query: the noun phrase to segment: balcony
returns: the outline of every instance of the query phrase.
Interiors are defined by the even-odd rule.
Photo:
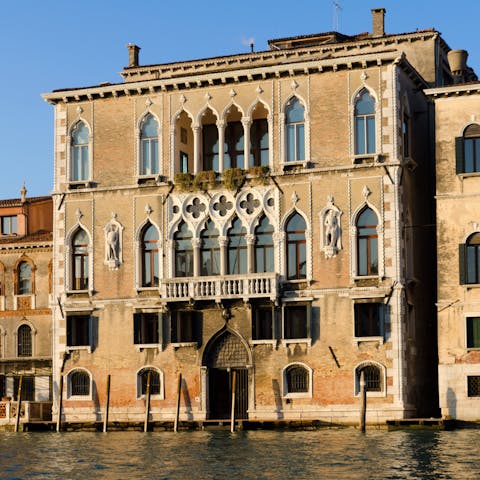
[[[189,301],[190,299],[199,300],[214,300],[218,302],[227,299],[240,299],[244,301],[254,298],[267,297],[274,301],[277,296],[278,284],[276,273],[260,273],[256,274],[234,275],[219,277],[221,276],[179,278],[165,279],[161,281],[160,289],[162,298],[168,301]]]

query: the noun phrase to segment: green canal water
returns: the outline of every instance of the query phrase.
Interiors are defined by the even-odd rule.
[[[110,432],[105,434],[86,432],[70,433],[38,432],[24,433],[0,433],[0,479],[141,479],[180,480],[227,479],[340,479],[344,480],[369,479],[480,479],[480,430],[428,431],[399,431],[367,430],[366,435],[354,429],[325,429],[313,431],[244,431],[233,434],[223,430],[184,432]]]

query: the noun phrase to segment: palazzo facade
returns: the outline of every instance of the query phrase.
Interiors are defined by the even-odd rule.
[[[430,272],[435,260],[433,191],[432,108],[422,90],[452,81],[447,59],[448,47],[435,29],[395,35],[384,33],[384,9],[373,12],[373,32],[356,36],[329,33],[271,40],[267,51],[158,65],[140,65],[138,45],[129,45],[129,66],[122,70],[123,83],[57,90],[43,96],[55,109],[53,332],[54,410],[58,409],[60,377],[64,380],[62,417],[69,422],[102,420],[108,375],[111,379],[110,421],[143,421],[147,378],[150,382],[152,421],[174,420],[178,374],[182,374],[180,420],[196,420],[229,418],[234,374],[236,378],[236,418],[258,420],[322,420],[335,423],[358,422],[360,372],[365,371],[368,394],[367,422],[435,414],[437,384],[431,373],[436,369],[435,279]]]

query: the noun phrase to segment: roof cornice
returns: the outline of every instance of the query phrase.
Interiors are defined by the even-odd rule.
[[[141,81],[57,91],[42,95],[43,99],[52,104],[89,101],[100,98],[141,95],[161,92],[186,90],[196,88],[221,85],[273,78],[277,78],[345,69],[365,68],[395,62],[400,62],[413,68],[404,58],[404,54],[396,50],[330,58],[322,58],[322,55],[311,55],[309,59],[300,62],[297,57],[270,65],[245,68],[237,70],[190,74],[173,78]]]
[[[424,92],[427,96],[435,98],[442,97],[456,96],[474,94],[480,94],[480,82],[471,82],[473,83],[456,84],[440,87],[425,89]]]

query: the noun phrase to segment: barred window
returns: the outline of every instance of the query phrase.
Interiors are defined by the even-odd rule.
[[[20,326],[17,332],[18,349],[17,350],[19,357],[32,357],[32,334],[30,326],[24,324]]]
[[[467,392],[468,397],[480,397],[480,375],[475,375],[477,376],[468,376],[467,379]]]
[[[356,394],[360,393],[360,383],[362,370],[364,372],[365,388],[367,392],[383,392],[384,388],[384,384],[382,374],[382,370],[379,366],[371,364],[363,365],[356,367]]]
[[[69,376],[70,379],[71,393],[72,396],[90,396],[90,377],[88,373],[84,371],[78,370],[73,372]]]
[[[300,365],[292,365],[286,369],[285,376],[286,381],[287,385],[287,393],[305,393],[309,391],[309,375],[307,369]]]
[[[149,391],[151,395],[156,395],[160,394],[160,375],[158,371],[152,368],[143,368],[138,374],[139,380],[139,389],[138,396],[146,395],[148,380],[150,383],[150,387]]]

